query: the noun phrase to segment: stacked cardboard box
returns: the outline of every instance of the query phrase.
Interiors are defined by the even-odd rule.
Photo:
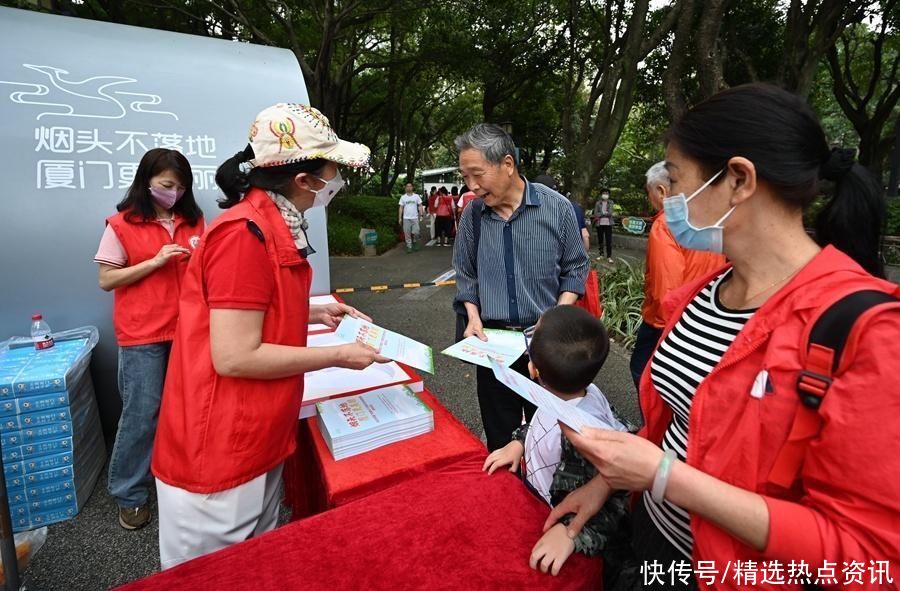
[[[0,349],[0,445],[14,531],[21,531],[69,519],[79,512],[90,495],[107,457],[89,368],[90,352],[97,339],[85,336],[59,341],[52,348],[39,351],[22,343],[9,342]]]

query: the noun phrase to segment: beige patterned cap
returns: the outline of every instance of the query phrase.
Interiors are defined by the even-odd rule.
[[[254,153],[254,158],[248,162],[252,167],[272,167],[301,161],[321,158],[356,168],[368,167],[370,151],[366,145],[340,140],[333,130],[327,118],[318,110],[307,105],[292,103],[279,103],[260,112],[251,126],[249,132],[249,141]]]

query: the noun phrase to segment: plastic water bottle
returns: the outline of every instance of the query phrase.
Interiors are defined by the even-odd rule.
[[[43,319],[41,314],[34,314],[32,318],[31,335],[34,343],[35,349],[40,350],[47,349],[53,347],[54,342],[49,325]]]

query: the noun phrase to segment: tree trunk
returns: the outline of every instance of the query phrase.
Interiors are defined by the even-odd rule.
[[[703,12],[698,30],[697,45],[698,71],[700,86],[700,98],[705,99],[715,94],[724,87],[723,63],[718,41],[725,7],[727,0],[707,0],[704,4]]]
[[[692,32],[695,12],[695,0],[683,0],[668,65],[663,77],[663,92],[666,105],[672,121],[677,121],[685,111],[687,102],[683,90],[683,79],[685,62]]]

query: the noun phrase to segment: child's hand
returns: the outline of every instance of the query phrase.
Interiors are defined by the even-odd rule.
[[[487,458],[483,467],[483,471],[487,471],[489,474],[493,474],[497,469],[503,466],[510,465],[509,471],[514,473],[518,471],[521,459],[524,453],[524,447],[521,442],[514,440],[502,448],[491,453]]]
[[[558,523],[544,534],[535,546],[531,554],[529,564],[532,569],[537,570],[557,576],[562,566],[575,549],[575,542],[568,537],[566,525]]]

